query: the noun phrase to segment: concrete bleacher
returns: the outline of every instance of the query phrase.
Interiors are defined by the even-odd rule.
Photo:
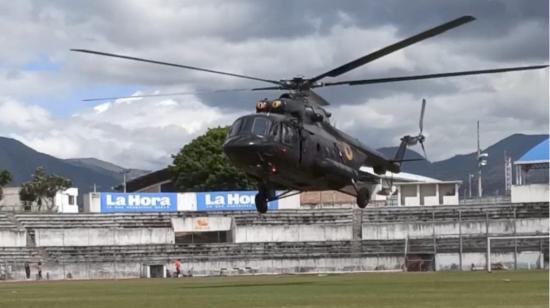
[[[487,206],[443,206],[421,207],[404,207],[382,208],[373,208],[363,211],[363,222],[372,223],[407,222],[430,222],[435,221],[439,222],[464,220],[462,221],[477,220],[513,219],[515,214],[516,218],[549,218],[549,210],[548,203],[539,203],[513,204],[509,204]]]
[[[26,262],[38,262],[43,260],[43,256],[39,250],[34,248],[20,247],[0,247],[0,264],[7,263],[22,264]]]
[[[22,227],[35,229],[42,228],[109,228],[166,228],[171,226],[170,219],[175,214],[157,213],[150,214],[146,213],[126,214],[93,214],[89,213],[69,214],[39,214],[25,213],[15,215],[16,220]]]
[[[279,211],[260,216],[255,213],[239,214],[234,216],[235,225],[274,225],[311,224],[324,224],[328,223],[343,224],[348,224],[352,222],[352,211],[348,209],[321,209],[313,211],[291,210]]]
[[[0,211],[0,230],[9,230],[16,229],[17,225],[13,223],[9,217],[5,213],[1,213]]]
[[[233,236],[233,241],[238,243],[253,242],[279,242],[296,241],[300,242],[309,241],[344,241],[353,239],[353,211],[350,209],[322,209],[320,210],[288,210],[272,212],[261,216],[255,213],[243,215],[235,215],[233,218],[234,225]]]
[[[11,264],[16,278],[21,276],[23,262],[44,262],[44,271],[50,274],[52,279],[71,277],[85,279],[141,277],[144,268],[150,265],[169,265],[176,259],[183,259],[184,269],[198,275],[217,275],[221,273],[274,273],[360,271],[381,269],[398,270],[409,260],[429,259],[438,270],[455,268],[460,263],[463,269],[469,270],[469,266],[484,267],[488,236],[548,234],[548,203],[504,204],[485,206],[452,206],[350,209],[282,210],[260,215],[252,212],[85,214],[40,214],[32,213],[0,214],[0,263]],[[208,228],[203,232],[211,232],[218,216],[231,221],[226,243],[176,243],[173,219],[206,218]],[[491,249],[497,262],[537,262],[548,257],[548,238],[541,239],[493,240]]]

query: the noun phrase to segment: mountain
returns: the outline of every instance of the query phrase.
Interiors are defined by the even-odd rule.
[[[9,186],[18,186],[22,183],[29,180],[37,167],[43,166],[46,170],[46,172],[56,174],[70,179],[75,187],[78,187],[81,195],[92,190],[95,183],[98,190],[105,191],[111,191],[113,187],[122,182],[122,174],[118,171],[124,168],[105,162],[94,159],[84,159],[64,160],[36,151],[20,142],[10,138],[0,137],[0,169],[7,169],[11,174],[13,179]]]
[[[42,153],[38,152],[16,140],[8,138],[0,137],[0,169],[6,169],[12,174],[13,182],[9,186],[16,186],[28,180],[37,167],[41,166],[45,167],[47,172],[70,178],[74,186],[79,188],[81,195],[92,190],[95,183],[99,191],[110,191],[115,186],[122,182],[122,172],[125,168],[93,158],[61,159]],[[514,134],[490,146],[483,151],[489,154],[487,166],[483,167],[483,187],[486,195],[502,194],[504,190],[504,151],[515,161],[531,148],[545,139],[549,135],[534,135]],[[435,162],[424,161],[404,162],[403,171],[444,180],[463,180],[463,189],[468,188],[468,175],[477,173],[477,167],[476,153],[456,155],[448,159]],[[144,170],[130,169],[127,179],[142,175],[149,172]],[[389,157],[393,157],[397,149],[396,147],[378,149]],[[420,154],[411,150],[407,150],[406,159],[423,158]],[[548,176],[547,169],[537,175],[546,180]]]
[[[484,194],[490,195],[503,194],[505,185],[504,170],[504,153],[514,161],[518,159],[530,149],[548,137],[548,135],[536,135],[514,134],[482,150],[483,153],[488,153],[488,164],[482,168],[482,177]],[[473,152],[469,154],[456,155],[448,159],[432,163],[427,161],[409,162],[404,163],[402,171],[418,174],[443,180],[463,180],[463,190],[468,186],[468,174],[477,174],[477,152]],[[378,149],[383,153],[392,158],[398,147]],[[417,158],[422,157],[419,153],[407,149],[406,158]],[[543,180],[548,178],[547,172],[543,172],[535,175]],[[472,183],[474,193],[476,186]]]
[[[152,171],[137,169],[127,169],[109,162],[104,161],[94,158],[75,158],[71,159],[65,159],[65,161],[73,165],[77,166],[90,168],[95,169],[100,172],[104,172],[108,174],[121,174],[126,171],[126,176],[127,180],[129,180],[142,176],[151,172]]]

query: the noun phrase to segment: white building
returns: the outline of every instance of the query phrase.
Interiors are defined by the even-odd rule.
[[[513,203],[532,202],[549,202],[549,186],[548,182],[542,183],[531,183],[529,177],[529,172],[533,173],[542,169],[547,170],[549,167],[549,140],[548,138],[531,149],[516,161],[514,163],[516,171],[515,185],[512,185],[511,192],[511,199]]]
[[[62,213],[78,213],[78,206],[77,202],[78,194],[78,188],[72,187],[57,193],[54,199],[54,205],[51,207],[53,212]],[[3,187],[4,196],[0,203],[0,211],[24,211],[24,203],[20,200],[19,195],[20,187]],[[48,211],[48,207],[45,204],[40,211]],[[35,203],[32,206],[32,211],[36,211],[37,207]]]
[[[396,183],[398,198],[398,206],[426,206],[449,205],[459,205],[459,188],[462,183],[461,181],[433,181],[431,182],[410,182]]]

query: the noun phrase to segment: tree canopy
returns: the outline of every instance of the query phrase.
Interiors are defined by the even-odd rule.
[[[11,180],[13,179],[11,178],[11,174],[6,170],[1,170],[0,173],[0,200],[2,200],[3,196],[3,190],[2,188],[12,181]]]
[[[35,170],[31,180],[22,184],[19,194],[21,200],[26,203],[26,208],[28,209],[32,203],[36,202],[39,212],[44,204],[47,206],[48,210],[52,210],[55,205],[55,197],[58,192],[71,187],[71,181],[63,177],[55,175],[47,175],[43,167],[40,167]]]
[[[229,129],[228,127],[220,127],[210,129],[205,133],[184,146],[177,155],[173,156],[173,164],[169,167],[173,175],[175,187],[180,191],[248,190],[256,188],[253,181],[246,176],[243,172],[235,168],[223,152],[222,146]]]

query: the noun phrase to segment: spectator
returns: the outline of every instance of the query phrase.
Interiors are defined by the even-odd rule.
[[[39,261],[37,266],[38,276],[38,280],[42,280],[43,279],[42,274],[42,263],[40,262]]]
[[[25,262],[24,266],[26,277],[26,279],[30,279],[31,273],[30,264],[27,262]]]
[[[175,262],[176,273],[176,277],[178,278],[180,277],[181,269],[181,263],[180,259],[177,259]]]

